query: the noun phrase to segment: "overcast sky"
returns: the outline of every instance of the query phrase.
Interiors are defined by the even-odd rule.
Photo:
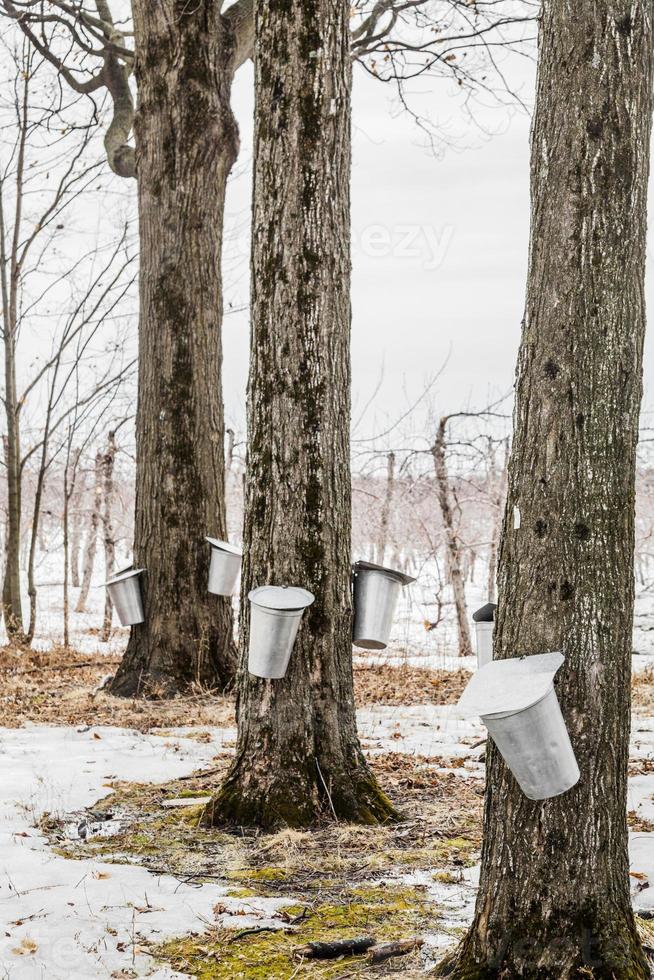
[[[352,197],[353,207],[353,388],[355,416],[374,391],[383,369],[383,385],[358,432],[369,435],[402,411],[430,377],[446,364],[437,382],[433,402],[435,412],[452,412],[468,405],[483,407],[489,399],[512,388],[524,297],[529,231],[529,114],[519,108],[477,107],[476,118],[487,133],[469,124],[449,84],[437,81],[428,96],[433,117],[439,118],[451,144],[436,156],[426,148],[414,122],[395,108],[391,88],[355,70]],[[250,192],[252,92],[251,67],[239,74],[235,102],[241,129],[243,151],[237,176],[230,187],[229,210],[241,236],[227,243],[226,272],[227,297],[237,302],[247,299],[246,261],[230,269],[233,253],[243,254],[247,246],[246,218]],[[240,427],[247,367],[247,316],[227,316],[225,328],[225,391],[228,416]],[[651,319],[646,350],[646,403],[654,384],[654,300],[651,247],[648,256],[648,305]],[[511,79],[527,102],[533,98],[533,66],[523,59],[511,67]]]

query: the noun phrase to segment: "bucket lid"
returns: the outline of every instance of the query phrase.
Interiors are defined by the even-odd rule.
[[[493,661],[479,668],[468,684],[457,705],[467,714],[485,716],[508,713],[516,713],[532,706],[544,698],[552,687],[555,676],[565,659],[561,652],[548,653]]]
[[[494,622],[495,612],[497,608],[497,604],[495,603],[489,602],[474,612],[472,617],[474,622],[479,623],[485,623]]]
[[[131,567],[119,572],[100,587],[105,587],[116,584],[120,582],[139,575],[143,573],[146,569],[135,569]]]
[[[416,578],[399,571],[370,562],[361,560],[354,563],[353,568],[355,574],[361,571],[375,571],[382,572],[399,580],[403,586],[415,582]]]
[[[279,610],[301,610],[311,605],[315,600],[315,596],[307,590],[297,587],[289,587],[263,586],[249,592],[248,599],[253,603],[264,608]]]
[[[224,551],[230,554],[241,556],[243,555],[242,549],[227,542],[212,538],[213,537],[206,536],[205,540],[210,544],[212,548]]]

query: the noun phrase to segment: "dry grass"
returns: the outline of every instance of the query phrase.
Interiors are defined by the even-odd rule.
[[[171,727],[179,725],[226,726],[235,724],[231,698],[201,692],[173,700],[161,701],[116,698],[96,689],[106,676],[115,673],[120,657],[97,654],[88,655],[58,647],[48,652],[2,647],[0,651],[0,699],[3,726],[19,727],[26,722],[59,725],[112,725],[132,728],[144,732],[156,727]]]
[[[114,698],[97,688],[106,677],[114,673],[120,660],[119,656],[81,653],[61,647],[45,652],[3,646],[0,650],[0,699],[4,726],[18,727],[25,722],[68,725],[90,724],[123,726],[145,731],[158,727],[171,727],[176,725],[231,726],[235,724],[231,697],[200,691],[172,701],[163,700]],[[470,675],[463,671],[451,672],[382,665],[369,666],[357,665],[354,672],[357,703],[361,705],[380,704],[398,704],[451,703],[457,700]]]
[[[122,818],[125,829],[115,836],[82,842],[67,842],[57,822],[40,827],[67,856],[136,860],[154,871],[171,873],[185,880],[218,880],[262,894],[285,895],[307,898],[319,891],[321,898],[337,896],[343,889],[418,868],[436,869],[456,880],[457,870],[476,862],[481,841],[483,782],[480,778],[437,772],[438,760],[389,753],[375,757],[372,764],[382,786],[404,816],[403,822],[374,827],[328,822],[303,830],[285,829],[269,836],[245,829],[237,833],[199,827],[200,807],[165,808],[162,802],[181,797],[205,797],[218,787],[227,769],[228,759],[217,757],[210,772],[205,771],[164,785],[115,783],[113,795],[103,799],[98,809]]]
[[[643,714],[654,714],[654,667],[647,667],[647,668],[634,674],[632,678],[632,706],[634,711]]]
[[[405,665],[400,666],[382,665],[365,665],[357,664],[354,670],[356,703],[361,706],[374,704],[397,705],[406,705],[432,703],[443,704],[456,703],[472,675],[466,670],[453,671],[431,670]]]

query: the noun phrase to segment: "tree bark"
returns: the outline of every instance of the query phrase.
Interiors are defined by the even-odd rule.
[[[86,541],[83,568],[82,583],[75,610],[78,614],[85,612],[92,579],[97,543],[97,538],[102,500],[102,452],[97,452],[95,457],[94,474],[94,482],[92,507]]]
[[[446,431],[449,418],[446,416],[441,418],[432,450],[437,486],[437,493],[444,529],[449,575],[453,593],[457,622],[459,642],[459,657],[472,656],[472,651],[465,593],[465,584],[458,538],[455,526],[450,499],[450,489],[446,458]]]
[[[63,645],[66,650],[69,646],[70,576],[70,519],[71,501],[74,497],[77,482],[81,450],[71,452],[72,433],[69,433],[69,438],[63,476],[63,512],[62,517],[63,541]],[[30,556],[30,585],[32,585],[33,573],[33,551]],[[32,613],[29,630],[33,630],[35,622],[34,613]],[[32,545],[36,539],[36,528],[32,530]],[[40,504],[35,510],[35,515],[40,513]],[[40,476],[45,475],[42,467]]]
[[[3,590],[3,616],[8,637],[19,642],[23,636],[23,622],[20,583],[21,484],[19,455],[20,447],[19,422],[16,399],[14,344],[13,339],[5,340],[5,408],[7,428],[7,438],[5,444],[5,458],[7,477],[7,532],[5,548],[6,557]]]
[[[233,454],[235,437],[235,433],[233,429],[229,428],[226,430],[227,440],[225,459],[225,468],[226,480],[227,480],[231,472],[233,461]]]
[[[75,491],[71,499],[70,511],[73,515],[73,524],[70,536],[70,563],[71,583],[72,587],[76,589],[80,587],[80,557],[82,524],[80,518],[81,516],[80,511],[85,489],[85,480],[82,475],[82,485],[80,486],[80,475],[78,472]],[[81,451],[77,457],[77,464],[78,466],[81,458]]]
[[[252,336],[248,404],[248,457],[241,620],[243,642],[238,687],[238,740],[235,761],[221,790],[205,811],[205,822],[275,827],[308,825],[320,815],[373,823],[393,816],[393,810],[365,763],[357,737],[352,674],[351,616],[350,351],[350,109],[349,6],[346,0],[293,0],[285,5],[259,0],[256,9],[255,77],[256,85],[252,292]],[[313,591],[316,601],[305,613],[285,678],[275,682],[248,675],[249,589],[268,583],[298,585]]]
[[[185,6],[169,0],[154,4],[139,0],[133,4],[138,102],[135,127],[141,246],[139,343],[139,395],[136,424],[137,461],[134,562],[143,568],[145,623],[133,627],[126,652],[112,686],[113,694],[176,694],[193,683],[223,688],[232,680],[236,663],[230,600],[207,594],[209,551],[204,535],[225,538],[224,463],[224,426],[221,387],[221,247],[226,180],[238,152],[238,131],[229,103],[233,66],[234,35],[215,3],[204,0]]]
[[[111,431],[108,436],[107,447],[103,457],[102,465],[103,473],[103,506],[102,517],[105,566],[105,577],[108,581],[113,574],[115,567],[115,544],[112,518],[113,488],[113,475],[116,451],[115,433]],[[101,641],[108,642],[111,633],[111,629],[113,605],[108,590],[106,590]]]
[[[582,774],[579,783],[563,796],[535,804],[524,797],[493,747],[489,752],[481,878],[473,926],[456,956],[439,972],[456,977],[597,977],[624,980],[651,976],[635,928],[629,894],[626,807],[633,597],[635,460],[642,381],[642,352],[645,322],[643,291],[646,237],[646,201],[652,105],[652,13],[651,4],[560,0],[546,0],[541,27],[536,112],[532,133],[532,230],[526,308],[518,366],[514,437],[499,566],[499,604],[495,635],[496,658],[563,649],[567,659],[556,686]]]
[[[378,564],[383,565],[387,546],[391,507],[393,498],[395,478],[395,454],[391,451],[387,456],[387,475],[384,499],[382,505],[377,547],[377,560]]]
[[[63,532],[63,647],[68,650],[70,641],[69,632],[69,538],[69,511],[71,494],[69,486],[69,457],[64,467],[62,528]]]
[[[18,324],[18,294],[20,275],[17,257],[20,238],[27,124],[28,79],[24,84],[21,111],[19,118],[20,132],[16,170],[16,190],[15,217],[9,255],[5,243],[6,233],[4,189],[0,184],[0,279],[2,306],[4,359],[4,401],[7,431],[4,442],[7,491],[7,534],[5,546],[5,567],[2,598],[3,616],[8,637],[18,643],[24,640],[24,624],[22,611],[20,561],[21,533],[21,500],[22,482],[20,428],[20,410],[18,402],[16,362],[16,343]]]

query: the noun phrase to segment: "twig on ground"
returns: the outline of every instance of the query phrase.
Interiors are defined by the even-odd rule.
[[[394,957],[407,955],[417,949],[421,948],[424,944],[424,940],[420,938],[416,938],[408,940],[396,941],[372,947],[368,952],[367,959],[370,964],[376,964],[384,962],[389,959]]]
[[[286,934],[292,933],[296,931],[289,927],[280,930],[275,927],[269,926],[263,926],[259,927],[254,927],[239,931],[232,936],[229,940],[230,944],[248,936],[266,932],[282,932]]]
[[[338,940],[330,942],[311,942],[294,950],[293,955],[295,959],[301,958],[312,959],[335,959],[343,956],[362,955],[375,945],[375,939],[371,937],[360,937],[355,939]]]
[[[330,806],[335,822],[338,823],[338,817],[336,813],[331,795],[324,778],[317,759],[315,761],[317,770],[321,781],[326,793]]]

